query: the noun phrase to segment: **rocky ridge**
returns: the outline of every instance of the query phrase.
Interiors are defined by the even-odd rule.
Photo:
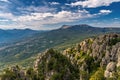
[[[15,68],[15,67],[8,70],[8,72],[10,72],[13,74],[11,75],[7,75],[9,74],[5,72],[1,77],[1,80],[15,80],[19,79],[26,80],[120,80],[120,34],[105,34],[107,35],[102,35],[98,37],[95,37],[87,39],[76,45],[76,47],[69,48],[60,53],[52,49],[48,50],[45,52],[39,55],[35,63],[33,68],[29,68],[28,70],[24,71],[18,68],[19,67]],[[19,75],[19,76],[15,74],[18,73]],[[18,72],[15,72],[16,71]]]
[[[77,47],[66,49],[63,54],[67,56],[73,64],[77,65],[80,71],[81,71],[81,70],[86,72],[86,74],[91,74],[89,73],[95,72],[93,71],[98,69],[96,68],[102,68],[104,71],[105,69],[104,73],[104,77],[107,78],[112,78],[117,79],[118,77],[113,76],[116,72],[117,74],[117,68],[119,68],[120,66],[120,35],[116,34],[105,34],[107,35],[103,35],[96,38],[90,38],[83,41],[79,44],[78,43]],[[81,80],[85,80],[82,77],[82,75],[80,75],[81,79]]]

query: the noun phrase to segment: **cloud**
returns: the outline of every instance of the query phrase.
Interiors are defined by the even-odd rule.
[[[48,12],[55,12],[56,10],[56,8],[52,8],[47,6],[43,6],[37,7],[33,6],[30,6],[26,7],[20,7],[16,9],[22,12],[22,13],[26,13],[37,12],[43,12],[41,13],[45,12],[43,13]]]
[[[112,12],[111,10],[100,10],[100,13],[103,14],[108,14]]]
[[[0,18],[11,19],[15,18],[15,16],[11,13],[0,13]]]
[[[6,23],[5,21],[9,22],[10,21],[9,25],[1,25],[2,29],[3,27],[6,28],[9,26],[11,26],[8,28],[26,28],[37,29],[41,29],[41,27],[45,26],[43,25],[47,25],[51,24],[52,25],[62,23],[69,22],[67,23],[72,22],[73,22],[84,19],[88,18],[92,18],[97,16],[104,15],[111,13],[113,11],[107,10],[100,10],[100,12],[95,14],[90,14],[87,10],[83,9],[85,10],[79,10],[75,12],[71,11],[67,11],[63,10],[55,13],[53,12],[36,12],[25,15],[16,16],[10,13],[0,13],[0,18],[3,18],[7,20],[3,21],[5,20],[0,20],[5,23]],[[11,27],[12,26],[14,27]]]
[[[0,1],[5,2],[9,2],[9,0],[0,0]]]
[[[79,1],[69,4],[72,6],[80,6],[88,8],[94,8],[102,6],[108,6],[114,2],[120,2],[120,0],[87,0],[83,1]]]
[[[43,26],[47,24],[55,24],[65,22],[74,22],[74,21],[86,18],[89,18],[93,16],[87,12],[89,11],[83,10],[79,10],[78,12],[66,11],[62,11],[55,13],[48,12],[42,13],[40,12],[32,13],[25,15],[16,16],[10,13],[2,13],[0,14],[0,18],[6,19],[5,21],[3,20],[0,21],[4,22],[4,25],[0,25],[3,29],[3,27],[6,28],[9,26],[11,26],[8,28],[14,28],[14,27],[19,28],[24,28],[22,27],[27,28],[25,27],[29,28],[27,27],[34,29],[39,29],[41,25],[42,26]],[[6,25],[6,20],[9,24],[10,25]],[[10,24],[9,22],[10,20]],[[11,27],[12,25],[13,27]]]
[[[49,2],[50,5],[59,5],[61,3],[57,2]]]
[[[97,13],[92,14],[94,18],[95,17],[99,17],[103,15],[107,15],[113,12],[110,10],[101,10]]]
[[[10,20],[4,19],[0,19],[0,22],[8,22]]]
[[[50,24],[64,22],[70,22],[75,20],[80,19],[91,17],[91,15],[85,10],[81,10],[80,12],[80,10],[77,12],[65,11],[61,11],[56,13],[52,13],[48,12],[44,13],[31,13],[30,15],[20,16],[19,17],[14,19],[14,21],[18,21],[22,22],[25,21],[23,22],[36,21],[40,21],[42,25],[43,24]]]

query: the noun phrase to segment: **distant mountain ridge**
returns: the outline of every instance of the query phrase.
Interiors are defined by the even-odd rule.
[[[63,29],[65,29],[75,27],[79,27],[77,26],[82,27],[88,28],[93,27],[86,24],[81,24],[79,25],[64,25],[60,28]]]
[[[120,28],[116,27],[95,27],[85,24],[81,24],[79,25],[64,25],[59,29],[70,29],[75,30],[75,29],[80,31],[93,32],[91,31],[97,32],[120,32],[119,29],[120,31]]]
[[[31,57],[33,57],[39,53],[40,53],[46,50],[46,49],[53,48],[57,49],[58,50],[64,50],[66,48],[71,47],[75,44],[87,38],[97,36],[101,34],[112,33],[120,33],[120,28],[102,28],[94,27],[87,25],[83,25],[83,24],[81,25],[73,25],[69,27],[62,26],[61,28],[54,30],[49,31],[42,33],[38,33],[28,38],[24,38],[23,40],[13,44],[13,45],[2,48],[0,48],[0,63],[18,63],[22,61],[23,61],[21,64],[26,65],[28,64],[23,63],[25,62],[27,62]],[[1,66],[3,67],[4,64],[0,65]],[[28,60],[26,61],[23,60]]]
[[[23,38],[28,37],[36,33],[38,33],[42,31],[38,31],[29,29],[16,29],[6,30],[0,29],[0,44],[6,44],[4,43],[14,42]]]

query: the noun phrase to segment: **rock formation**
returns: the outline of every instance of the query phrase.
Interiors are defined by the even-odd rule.
[[[45,52],[40,54],[35,62],[34,67],[29,69],[25,71],[22,70],[17,67],[17,68],[15,67],[11,68],[12,75],[9,75],[8,77],[8,73],[3,74],[1,78],[1,80],[23,80],[120,80],[120,34],[107,34],[97,37],[95,37],[87,39],[76,45],[78,46],[70,48],[69,48],[60,53],[52,49],[48,50]],[[8,72],[10,72],[9,69]],[[10,77],[11,76],[13,77]]]

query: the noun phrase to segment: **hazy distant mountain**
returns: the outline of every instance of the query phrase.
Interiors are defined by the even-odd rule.
[[[80,25],[75,25],[71,26],[69,25],[65,25],[58,29],[45,32],[40,34],[41,33],[38,33],[34,35],[33,36],[26,39],[24,37],[24,40],[18,42],[12,45],[1,48],[0,49],[0,62],[3,63],[10,62],[8,63],[13,62],[17,62],[17,63],[19,62],[27,59],[34,56],[39,53],[47,49],[52,47],[59,50],[64,49],[68,47],[72,47],[75,43],[79,42],[84,39],[90,37],[95,36],[100,34],[111,33],[120,33],[120,28],[102,28],[94,27],[84,24]],[[27,32],[29,32],[28,30]],[[24,65],[26,65],[25,63]]]
[[[29,29],[16,29],[6,30],[0,29],[0,45],[2,45],[3,43],[3,45],[10,42],[14,42],[18,40],[22,39],[26,37],[29,37],[34,34],[37,33],[41,32],[42,31],[37,31]]]
[[[86,24],[83,24],[79,25],[64,25],[59,29],[71,30],[76,31],[82,33],[82,32],[85,33],[92,33],[90,32],[94,33],[97,32],[95,33],[101,32],[120,32],[119,29],[120,31],[120,28],[116,28],[110,27],[106,28],[94,27],[91,26]]]

